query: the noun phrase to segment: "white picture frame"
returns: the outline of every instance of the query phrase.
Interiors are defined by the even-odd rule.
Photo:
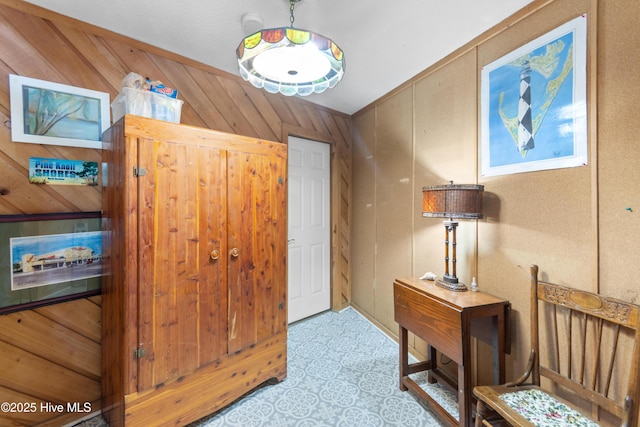
[[[586,91],[587,15],[581,15],[489,64],[481,69],[481,170],[484,177],[534,171],[583,166],[588,165],[587,134],[587,96]]]
[[[110,125],[110,97],[108,93],[61,84],[10,74],[11,135],[14,142],[19,142],[88,148],[102,149],[102,134]]]

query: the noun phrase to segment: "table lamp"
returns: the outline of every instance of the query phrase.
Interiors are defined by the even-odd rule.
[[[467,291],[467,286],[459,282],[456,274],[456,229],[458,222],[453,219],[482,219],[482,194],[484,190],[484,185],[458,184],[454,185],[451,180],[448,185],[428,186],[423,187],[423,217],[430,217],[449,218],[444,221],[445,233],[445,273],[443,277],[436,279],[435,284],[446,289],[454,291]],[[449,248],[450,244],[449,237],[451,233],[452,270],[450,274],[449,265]]]

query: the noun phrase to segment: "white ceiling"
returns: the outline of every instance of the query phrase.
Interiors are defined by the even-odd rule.
[[[345,51],[346,65],[345,78],[333,89],[306,97],[310,101],[348,114],[352,114],[401,84],[525,6],[533,0],[355,0],[303,0],[295,5],[295,27],[310,30],[330,38]],[[249,12],[258,14],[262,19],[263,29],[289,25],[289,0],[29,0],[29,2],[43,7],[182,55],[231,73],[238,74],[235,51],[244,35],[240,17]],[[179,82],[170,82],[179,90]]]

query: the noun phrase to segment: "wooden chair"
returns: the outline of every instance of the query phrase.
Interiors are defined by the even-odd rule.
[[[475,387],[473,392],[477,399],[475,427],[510,424],[516,426],[565,425],[614,425],[636,427],[638,423],[638,408],[640,396],[640,307],[623,301],[538,280],[538,267],[534,265],[531,270],[531,352],[526,371],[519,379],[503,385]],[[564,422],[558,424],[548,423],[563,418]]]

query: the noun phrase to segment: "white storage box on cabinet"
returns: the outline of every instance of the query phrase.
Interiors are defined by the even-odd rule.
[[[140,90],[124,87],[118,95],[111,105],[114,123],[126,114],[130,114],[150,118],[176,123],[180,123],[181,111],[182,105],[184,101],[168,97],[164,95],[145,90]]]

